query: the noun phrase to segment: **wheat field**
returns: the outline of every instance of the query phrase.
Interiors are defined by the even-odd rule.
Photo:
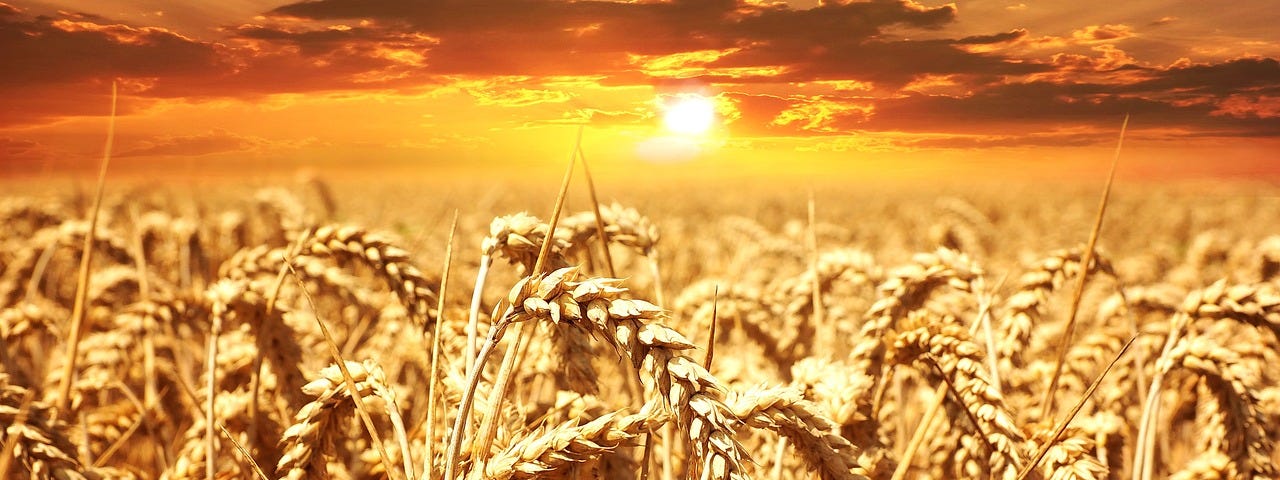
[[[0,425],[4,425],[0,478],[306,478],[839,479],[966,478],[1277,479],[1275,442],[1280,433],[1280,236],[1280,198],[1266,185],[1191,186],[1117,185],[1094,250],[1087,247],[1102,187],[937,188],[847,185],[763,189],[710,185],[632,186],[605,181],[597,192],[575,177],[561,209],[557,182],[470,186],[383,186],[308,179],[202,189],[110,184],[99,206],[88,188],[12,187],[0,202]]]

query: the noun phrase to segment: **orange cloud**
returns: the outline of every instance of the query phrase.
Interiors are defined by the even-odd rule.
[[[520,88],[499,90],[472,90],[468,92],[476,98],[477,104],[486,106],[523,107],[545,103],[563,103],[568,101],[574,96],[564,91]]]
[[[1280,119],[1280,96],[1236,94],[1229,96],[1221,101],[1213,114],[1218,115],[1227,115],[1240,118],[1275,119]]]
[[[1110,24],[1102,25],[1090,25],[1078,30],[1072,32],[1072,38],[1077,41],[1085,43],[1108,42],[1120,40],[1133,37],[1135,34],[1131,26],[1120,24],[1114,25]]]
[[[846,125],[851,122],[856,124],[863,122],[870,118],[874,112],[874,108],[868,105],[860,105],[846,101],[821,97],[803,99],[789,108],[778,113],[770,124],[776,126],[789,126],[805,132],[822,133],[833,133],[843,130],[842,125]]]

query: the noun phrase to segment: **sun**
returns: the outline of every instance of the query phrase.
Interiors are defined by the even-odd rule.
[[[676,99],[664,112],[664,124],[667,129],[675,133],[687,135],[700,135],[710,131],[715,121],[715,104],[711,99],[700,96],[687,96]]]

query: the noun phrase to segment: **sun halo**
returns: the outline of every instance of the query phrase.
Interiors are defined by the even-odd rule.
[[[674,133],[685,135],[702,135],[711,130],[714,125],[716,117],[715,104],[711,99],[700,96],[686,96],[678,99],[669,105],[663,113],[663,120],[665,128]]]

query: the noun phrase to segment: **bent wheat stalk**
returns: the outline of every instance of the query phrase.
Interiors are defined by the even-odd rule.
[[[569,267],[544,275],[522,279],[512,290],[508,298],[509,305],[495,324],[478,357],[478,364],[483,364],[507,326],[525,321],[549,321],[563,328],[577,328],[604,340],[647,376],[646,388],[650,398],[658,397],[688,438],[708,477],[715,479],[743,478],[741,462],[745,454],[735,438],[733,425],[738,420],[724,403],[725,388],[694,360],[679,352],[696,347],[678,333],[660,324],[645,321],[662,318],[661,309],[647,302],[622,298],[627,289],[618,286],[619,280],[594,278],[578,281],[578,269]],[[473,394],[478,379],[475,370],[468,380],[467,392]],[[467,398],[464,394],[461,418],[466,415]]]
[[[821,413],[816,405],[803,399],[803,394],[794,388],[773,388],[769,389],[757,389],[741,394],[733,394],[729,401],[734,415],[743,420],[749,426],[777,431],[793,444],[797,452],[808,465],[816,467],[823,480],[866,480],[868,470],[863,466],[851,464],[859,457],[859,449],[842,437],[832,432],[838,429],[835,423]]]
[[[902,363],[918,361],[934,368],[950,384],[957,401],[973,422],[983,446],[991,449],[985,462],[975,458],[968,459],[979,462],[978,468],[1005,477],[1016,476],[1024,463],[1026,440],[1006,408],[1003,398],[986,379],[980,349],[969,337],[965,329],[952,318],[938,318],[920,313],[914,313],[903,321],[893,344],[895,360]]]
[[[340,421],[355,411],[355,398],[351,392],[357,392],[360,397],[380,398],[399,438],[405,438],[401,419],[394,394],[381,368],[370,360],[362,362],[345,361],[345,367],[354,388],[348,387],[346,376],[336,363],[321,370],[321,377],[303,386],[303,392],[316,398],[308,403],[297,413],[294,424],[285,430],[280,442],[280,448],[284,452],[276,468],[277,477],[293,480],[324,474],[326,462],[322,454],[332,449],[334,437],[343,433]]]

